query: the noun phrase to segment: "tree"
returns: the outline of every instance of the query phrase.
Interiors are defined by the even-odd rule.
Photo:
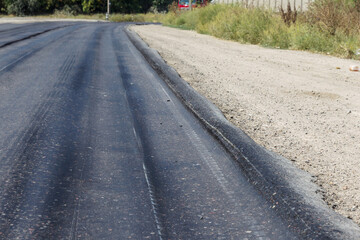
[[[45,9],[46,1],[47,0],[6,0],[5,2],[7,13],[12,14],[19,15],[17,16],[37,14],[41,12]]]
[[[157,10],[158,11],[160,12],[167,11],[168,7],[174,0],[154,0],[153,5]]]
[[[126,14],[138,12],[140,11],[140,7],[138,1],[138,0],[129,1],[125,0],[113,0],[111,4],[111,12],[126,13]]]
[[[152,5],[152,0],[131,0],[133,1],[125,0],[115,0],[111,1],[111,10],[112,12],[123,13],[145,13],[149,10]]]
[[[82,9],[84,13],[91,13],[100,12],[104,12],[106,11],[107,1],[105,0],[83,0],[82,5]]]
[[[6,8],[4,0],[0,0],[0,13],[5,13],[6,12]]]
[[[107,0],[0,0],[0,12],[22,16],[23,15],[31,15],[45,13],[53,13],[57,9],[66,11],[72,13],[78,13],[83,12],[88,14],[101,12],[104,13],[106,12]],[[153,0],[111,0],[111,13],[146,13],[150,8],[153,4]],[[160,11],[166,10],[167,7],[172,0],[155,0],[157,6]]]
[[[77,9],[78,13],[80,11],[81,13],[82,4],[82,0],[46,0],[47,5],[46,6],[46,10],[51,12],[55,10],[56,9],[61,10],[65,8],[76,9]]]
[[[147,13],[152,6],[153,3],[152,0],[139,0],[139,5],[141,9],[139,10],[143,13]]]

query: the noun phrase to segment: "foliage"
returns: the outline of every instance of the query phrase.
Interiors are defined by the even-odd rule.
[[[168,7],[168,12],[171,12],[176,14],[180,13],[180,10],[178,8],[178,3],[177,1],[173,1]]]
[[[310,15],[314,16],[314,8],[311,7],[306,17],[299,15],[295,15],[294,11],[289,11],[289,21],[284,21],[284,17],[280,13],[258,8],[247,8],[237,5],[223,5],[217,4],[207,6],[207,7],[179,13],[169,12],[162,20],[163,24],[178,27],[184,29],[190,29],[195,30],[200,33],[212,35],[219,38],[237,41],[243,43],[259,44],[268,47],[288,49],[305,50],[350,58],[359,58],[355,55],[356,49],[360,48],[360,38],[359,27],[355,24],[360,24],[359,20],[354,24],[356,27],[352,29],[347,26],[344,19],[341,24],[325,28],[326,17],[314,19],[309,17]],[[349,11],[353,15],[348,19],[354,19],[357,11],[355,7]],[[317,1],[346,1],[344,0],[314,0]],[[320,9],[315,10],[320,12]]]
[[[212,35],[220,38],[237,41],[243,43],[260,44],[264,46],[288,49],[308,50],[352,58],[359,58],[354,54],[360,46],[360,0],[315,0],[310,4],[309,9],[305,14],[298,13],[295,8],[293,11],[289,5],[286,11],[282,8],[279,13],[252,7],[246,8],[240,5],[211,4],[206,7],[197,8],[192,11],[178,11],[177,2],[172,0],[111,0],[110,21],[161,22],[167,25],[174,26],[184,29],[192,29],[204,34]],[[0,0],[0,13],[19,15],[17,16],[55,13],[57,17],[69,17],[103,19],[106,11],[106,0]],[[137,13],[147,13],[151,8],[153,12],[169,12],[165,14],[133,14]]]
[[[83,0],[82,5],[82,9],[84,13],[102,12],[105,12],[106,10],[107,3],[105,1],[99,0]]]
[[[66,5],[61,9],[55,9],[54,14],[54,15],[59,16],[75,16],[81,13],[82,12],[80,7],[78,5],[68,6],[70,5]]]
[[[286,49],[290,48],[292,45],[292,38],[291,40],[292,35],[293,27],[289,28],[287,24],[284,24],[283,19],[279,17],[275,16],[274,15],[271,22],[272,26],[264,30],[262,38],[260,43],[264,46],[277,47],[277,48]]]
[[[168,6],[172,4],[173,0],[154,0],[153,3],[153,5],[156,11],[159,12],[167,12],[168,8]]]
[[[111,15],[110,20],[110,21],[117,22],[152,22],[157,23],[155,22],[160,22],[165,15],[161,14],[157,14],[149,13],[147,14],[115,14]]]
[[[88,14],[98,13],[102,13],[106,12],[107,6],[107,0],[0,0],[0,12],[17,15],[17,16],[30,15],[53,13],[63,15],[75,15],[83,13]],[[152,0],[111,0],[111,7],[110,9],[112,13],[144,13],[148,12],[153,3]]]
[[[350,33],[359,32],[360,28],[360,4],[358,0],[351,1],[349,0],[316,0],[309,5],[309,10],[307,13],[307,20],[311,25],[315,25],[325,31],[334,36],[338,30],[343,31]]]
[[[6,12],[5,1],[4,0],[0,0],[0,13],[5,13]]]
[[[289,27],[291,24],[295,24],[297,19],[297,11],[295,6],[294,9],[295,10],[292,10],[290,2],[288,2],[287,9],[287,11],[285,11],[281,5],[280,10],[281,17],[285,24],[287,24]]]
[[[40,11],[43,7],[45,3],[45,1],[35,0],[6,0],[5,3],[7,13],[17,15],[22,15],[35,14],[40,12]]]

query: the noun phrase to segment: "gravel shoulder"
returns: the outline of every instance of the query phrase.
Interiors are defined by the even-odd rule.
[[[273,49],[221,40],[205,35],[201,35],[194,32],[153,25],[131,27],[152,47],[159,51],[160,55],[187,81],[200,93],[216,104],[230,121],[243,130],[259,144],[289,159],[297,166],[313,175],[316,182],[323,190],[324,200],[336,211],[360,224],[360,150],[359,146],[360,132],[360,72],[349,72],[349,66],[359,62],[305,52]]]

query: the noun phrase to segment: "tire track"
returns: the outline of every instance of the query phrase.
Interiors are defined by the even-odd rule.
[[[72,24],[67,24],[69,25],[60,26],[53,28],[43,30],[39,32],[35,33],[22,37],[21,38],[12,40],[5,43],[0,44],[0,49],[11,45],[16,43],[30,39],[35,37],[46,33],[52,31],[63,28],[70,26],[72,26]]]
[[[48,23],[23,23],[25,24],[20,24],[20,26],[8,28],[7,29],[5,24],[4,28],[5,26],[5,29],[0,30],[0,33],[5,34],[13,34],[17,32],[18,32],[23,29],[27,30],[31,28],[38,27],[40,27],[47,24]]]
[[[7,166],[11,166],[5,173],[1,175],[1,181],[0,192],[2,192],[3,199],[0,200],[0,207],[2,214],[0,222],[0,229],[2,229],[5,236],[9,234],[16,221],[18,209],[23,202],[23,193],[29,177],[35,168],[37,168],[37,162],[33,162],[32,156],[36,147],[36,142],[48,124],[48,116],[51,109],[57,103],[56,99],[61,99],[64,95],[65,88],[58,88],[62,85],[65,86],[64,82],[68,81],[75,59],[76,55],[72,54],[67,57],[64,63],[58,71],[59,81],[53,85],[52,89],[45,97],[41,104],[37,106],[34,114],[28,128],[21,133],[14,141],[8,149],[10,149],[1,160],[1,169],[6,169]],[[8,201],[6,200],[11,197],[12,201]]]
[[[56,35],[50,37],[52,38],[45,39],[41,39],[40,41],[34,43],[30,43],[26,46],[15,49],[15,51],[12,51],[7,54],[4,54],[4,56],[11,56],[15,55],[16,56],[18,52],[23,53],[14,59],[10,60],[9,59],[10,63],[8,63],[4,66],[0,67],[0,75],[6,73],[4,72],[9,71],[18,64],[24,61],[34,54],[38,52],[46,47],[50,44],[61,41],[65,42],[63,38],[69,38],[69,35],[74,34],[74,32],[81,30],[84,26],[75,26],[75,27],[71,29],[67,32],[59,32],[60,36]],[[1,79],[0,81],[0,85],[2,83]],[[30,48],[32,50],[27,50]]]
[[[31,226],[34,230],[29,236],[29,238],[39,239],[48,239],[50,235],[52,239],[57,239],[65,237],[71,239],[77,237],[78,221],[80,213],[80,207],[84,197],[82,195],[84,181],[83,180],[84,174],[88,169],[86,161],[91,159],[91,152],[89,148],[89,139],[90,133],[87,126],[92,123],[83,122],[84,118],[88,120],[86,107],[89,96],[85,90],[91,82],[93,71],[96,65],[97,53],[97,45],[102,32],[100,28],[93,31],[89,37],[91,42],[78,51],[85,54],[76,57],[71,67],[70,71],[66,70],[68,66],[64,66],[65,72],[61,76],[65,78],[65,81],[59,81],[54,85],[64,89],[64,96],[59,101],[59,106],[53,106],[51,111],[54,113],[49,118],[50,123],[43,128],[52,136],[39,134],[39,142],[37,146],[40,151],[45,150],[50,165],[45,161],[41,160],[39,165],[42,169],[35,172],[31,177],[40,176],[41,186],[34,186],[29,188],[31,192],[34,188],[40,191],[45,191],[46,196],[38,196],[43,202],[39,209],[35,209],[40,205],[37,203],[30,207],[30,213],[33,211],[40,213],[39,217],[30,222],[26,221],[11,233],[17,237],[23,226]],[[53,148],[55,153],[48,152],[47,148]],[[33,196],[27,196],[28,200],[32,201]],[[24,214],[25,219],[29,215],[29,211]],[[62,116],[56,117],[56,113],[61,113]],[[52,143],[45,143],[50,140]],[[67,229],[62,230],[61,226]]]
[[[151,204],[153,217],[155,222],[157,233],[157,238],[160,240],[167,238],[164,223],[164,219],[161,218],[158,199],[153,179],[149,168],[150,168],[149,164],[146,160],[145,153],[143,147],[142,140],[140,136],[137,131],[138,131],[138,127],[136,123],[134,114],[132,113],[131,115],[133,123],[134,128],[133,129],[134,136],[136,140],[139,151],[142,155],[143,161],[143,169],[144,175],[148,189],[149,199]],[[132,109],[131,103],[130,97],[128,93],[129,86],[127,82],[124,80],[128,78],[127,74],[129,74],[121,68],[121,61],[117,55],[117,58],[122,84],[127,93],[126,92],[126,96],[127,108],[131,110]],[[111,34],[112,38],[112,44],[114,49],[122,49],[118,41],[115,36],[115,31],[118,29],[113,29]],[[118,31],[123,31],[122,29]]]

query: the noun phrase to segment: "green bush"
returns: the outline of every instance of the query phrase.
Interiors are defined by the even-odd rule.
[[[81,9],[78,5],[68,6],[70,5],[65,5],[61,10],[55,9],[54,14],[54,15],[61,16],[75,16],[81,13]]]
[[[299,25],[294,27],[292,34],[293,38],[292,40],[292,44],[294,49],[304,50],[308,50],[316,52],[324,52],[326,53],[331,51],[334,45],[334,40],[330,35],[330,34],[322,31],[318,28],[307,25]]]
[[[359,35],[349,35],[342,32],[338,31],[335,37],[336,43],[337,44],[334,44],[333,54],[337,56],[343,56],[343,57],[359,59],[359,58],[360,57],[355,54],[360,47],[360,40]]]
[[[224,5],[216,4],[215,5],[211,5],[201,9],[201,11],[198,11],[198,21],[196,25],[196,30],[200,33],[209,34],[209,26],[217,16],[219,13],[223,11],[225,7]]]
[[[19,16],[23,16],[26,15],[39,13],[42,9],[43,3],[42,1],[34,0],[15,0],[11,1],[6,1],[8,2],[7,7],[7,13],[12,14]]]
[[[273,18],[270,26],[264,31],[264,35],[263,35],[261,44],[264,46],[274,47],[283,49],[287,49],[291,47],[292,45],[292,31],[293,27],[287,27],[281,19],[277,17]]]

